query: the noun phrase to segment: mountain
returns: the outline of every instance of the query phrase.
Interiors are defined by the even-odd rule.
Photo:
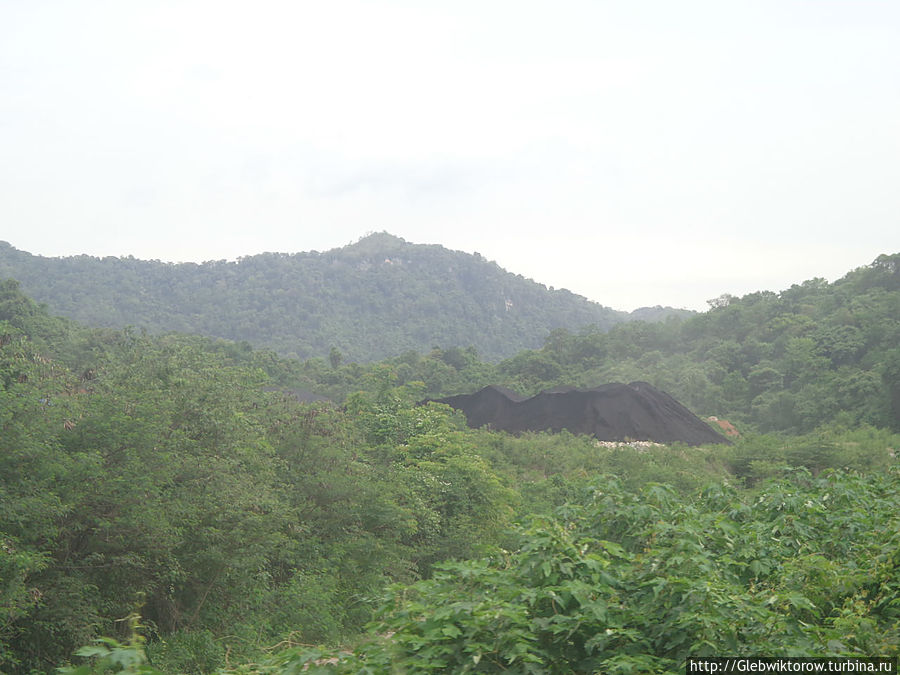
[[[546,286],[508,272],[479,255],[449,250],[439,245],[415,245],[386,233],[375,233],[347,246],[325,252],[267,253],[245,257],[234,262],[172,263],[125,258],[80,256],[53,258],[31,255],[0,241],[0,278],[18,279],[24,292],[56,313],[91,325],[117,327],[132,326],[153,332],[176,331],[224,338],[272,348],[284,355],[302,358],[333,356],[354,361],[374,361],[410,350],[427,351],[434,347],[474,346],[482,357],[494,361],[537,346],[554,329],[576,330],[589,325],[604,330],[631,317],[627,313],[616,311],[564,290],[550,290]],[[653,317],[665,318],[670,311],[654,307]]]

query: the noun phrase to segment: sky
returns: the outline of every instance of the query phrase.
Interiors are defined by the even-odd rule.
[[[782,290],[817,276],[831,281],[885,253],[900,253],[900,4],[891,0],[368,0],[153,0],[0,0],[0,239],[37,255],[128,256],[177,262],[233,259],[262,252],[322,251],[350,244],[370,232],[386,231],[410,241],[479,253],[510,271],[621,310],[659,304],[701,310],[717,295]]]

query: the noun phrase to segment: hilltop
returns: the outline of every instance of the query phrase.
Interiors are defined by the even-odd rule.
[[[386,233],[374,233],[348,246],[324,252],[268,253],[244,257],[232,262],[176,263],[112,257],[79,256],[52,258],[29,254],[0,241],[0,278],[18,279],[24,292],[56,313],[90,325],[114,327],[132,326],[152,332],[178,331],[247,342],[298,358],[322,357],[367,362],[394,356],[410,350],[427,351],[434,347],[474,347],[484,359],[497,360],[537,346],[555,329],[576,330],[588,325],[603,331],[632,317],[562,289],[556,290],[507,271],[479,255],[449,250],[439,245],[413,244]],[[679,311],[656,308],[635,311],[634,317],[661,319]]]

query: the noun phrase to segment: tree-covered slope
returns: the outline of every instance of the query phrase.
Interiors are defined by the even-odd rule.
[[[550,334],[540,349],[524,350],[496,364],[484,363],[473,350],[455,348],[405,353],[387,360],[399,383],[422,381],[430,398],[475,392],[487,385],[500,385],[527,396],[562,385],[589,388],[613,382],[646,381],[674,397],[696,414],[729,419],[743,429],[770,432],[804,433],[835,422],[851,428],[861,423],[900,430],[900,254],[885,255],[831,283],[821,279],[809,280],[779,292],[755,292],[740,298],[725,295],[715,300],[708,312],[681,320],[676,317],[662,322],[628,321],[605,331],[590,328],[574,331],[559,329]],[[291,378],[280,383],[305,388],[338,399],[358,387],[370,371],[354,363],[333,367],[319,359],[291,368]]]
[[[130,325],[156,331],[175,331],[242,340],[300,358],[328,355],[334,347],[348,360],[369,361],[394,356],[408,350],[426,351],[432,347],[474,346],[485,359],[496,360],[536,346],[554,329],[593,325],[604,331],[629,316],[589,301],[566,290],[550,290],[543,285],[508,272],[480,256],[451,251],[436,245],[415,245],[382,232],[334,251],[246,256],[235,262],[218,261],[176,264],[125,258],[83,256],[52,258],[31,255],[0,241],[0,278],[17,278],[24,292],[57,313],[91,325],[117,327]]]
[[[525,351],[498,365],[499,383],[526,394],[557,385],[595,386],[604,382],[644,380],[667,392],[697,413],[723,416],[763,431],[805,432],[835,421],[851,427],[861,423],[900,429],[900,254],[886,255],[832,283],[817,278],[779,292],[754,292],[741,298],[723,296],[712,302],[710,311],[686,320],[658,323],[632,322],[618,325],[609,331],[554,332],[540,350]]]

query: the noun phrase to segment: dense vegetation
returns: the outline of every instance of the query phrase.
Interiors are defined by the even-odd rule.
[[[575,332],[558,329],[549,335],[540,349],[526,350],[498,364],[484,363],[474,349],[436,349],[424,355],[412,352],[387,360],[402,381],[423,381],[430,396],[471,392],[488,384],[501,384],[527,395],[557,385],[595,386],[600,383],[644,380],[669,393],[694,411],[726,418],[754,431],[802,433],[835,421],[847,426],[866,424],[900,430],[900,254],[880,257],[868,266],[853,271],[832,284],[816,278],[783,291],[754,293],[739,299],[727,296],[713,300],[709,312],[685,319],[672,318],[658,323],[636,322],[618,324],[607,332],[590,326]],[[295,383],[338,400],[354,389],[369,370],[354,363],[339,367],[315,360],[293,367]]]
[[[553,518],[537,518],[519,530],[515,549],[480,561],[446,564],[428,581],[389,590],[373,628],[378,634],[353,652],[324,653],[301,650],[280,654],[275,663],[286,669],[327,655],[338,662],[326,670],[348,672],[682,673],[687,656],[755,655],[800,656],[897,654],[900,643],[900,599],[897,473],[866,477],[838,471],[816,479],[802,469],[747,496],[727,485],[714,485],[688,499],[656,483],[639,492],[623,490],[616,480],[604,476],[581,501],[558,510]]]
[[[361,365],[340,358],[291,361],[241,343],[178,335],[147,335],[131,330],[91,329],[49,315],[9,281],[0,283],[0,672],[50,672],[86,644],[87,662],[73,672],[251,673],[324,672],[680,672],[687,655],[755,653],[896,655],[900,649],[897,449],[900,445],[900,256],[884,256],[833,284],[814,280],[779,293],[720,299],[708,313],[688,320],[552,333],[543,346],[492,365],[465,347],[409,352],[377,364]],[[450,394],[494,381],[527,392],[562,383],[589,384],[643,378],[672,393],[700,414],[716,414],[736,421],[744,436],[732,447],[605,447],[565,433],[512,436],[467,428],[460,416],[444,406],[415,404],[428,394]],[[342,403],[302,404],[290,390],[312,390]]]
[[[19,279],[25,292],[57,313],[90,325],[113,327],[133,326],[154,332],[177,331],[244,341],[296,358],[325,357],[334,348],[351,361],[370,361],[386,358],[408,350],[426,351],[433,346],[475,346],[486,359],[495,360],[537,346],[552,328],[577,329],[589,323],[603,329],[629,318],[627,313],[614,311],[563,290],[555,290],[507,272],[480,256],[450,251],[440,246],[413,245],[383,232],[369,236],[352,245],[322,253],[264,254],[245,257],[235,262],[213,261],[200,264],[171,264],[127,258],[77,256],[65,258],[48,258],[31,255],[0,241],[0,278]],[[655,320],[679,311],[647,307],[634,314],[635,318]]]
[[[900,429],[900,254],[885,256],[831,284],[817,278],[778,293],[761,291],[738,299],[727,295],[714,301],[709,312],[683,321],[654,324],[640,322],[618,325],[606,335],[593,330],[574,335],[559,331],[550,336],[541,350],[521,353],[508,362],[509,381],[525,389],[539,389],[550,383],[591,383],[643,379],[672,394],[692,409],[729,418],[762,431],[806,432],[833,420],[848,426],[869,424]]]
[[[358,394],[345,410],[304,407],[289,397],[261,391],[266,377],[258,370],[229,366],[222,357],[175,338],[150,338],[125,332],[91,333],[50,319],[6,283],[0,303],[2,401],[0,423],[0,671],[46,672],[99,632],[115,634],[116,624],[141,598],[143,617],[166,642],[155,645],[163,660],[194,672],[210,670],[226,657],[239,658],[294,632],[303,641],[335,640],[357,630],[370,615],[366,598],[390,581],[409,581],[427,574],[433,561],[474,555],[484,550],[510,521],[515,495],[455,427],[448,412],[408,406],[399,414],[399,393]],[[408,437],[413,428],[424,438],[415,446]]]

